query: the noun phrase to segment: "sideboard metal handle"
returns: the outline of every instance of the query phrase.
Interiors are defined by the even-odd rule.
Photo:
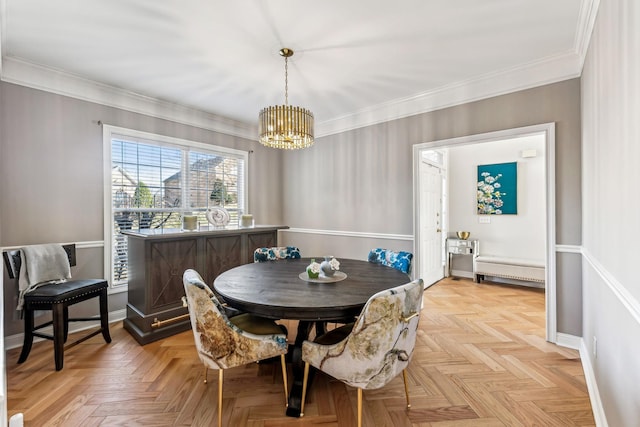
[[[411,319],[419,315],[419,313],[418,312],[414,312],[409,315],[410,316],[405,317],[401,317],[401,319],[404,323],[408,323]]]

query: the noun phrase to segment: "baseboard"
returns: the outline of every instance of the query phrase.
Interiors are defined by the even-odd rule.
[[[597,427],[608,427],[608,422],[607,422],[595,375],[591,361],[590,354],[586,346],[584,339],[580,338],[580,342],[579,351],[582,365],[588,390],[593,413],[595,421]]]
[[[24,339],[24,334],[22,333],[9,336],[4,338],[5,350],[22,347]],[[81,332],[81,331],[97,327],[100,321],[96,320],[95,324],[92,322],[70,323],[69,333]],[[122,309],[110,312],[109,313],[109,323],[113,323],[125,319],[126,315],[126,309]],[[52,327],[42,328],[42,333],[52,334]],[[45,340],[42,338],[34,337],[34,343]]]
[[[457,270],[453,269],[451,273],[451,276],[457,277],[461,277],[465,278],[474,279],[474,277],[473,272],[466,271],[462,270]]]
[[[576,350],[580,350],[583,341],[581,337],[563,333],[557,333],[556,344],[564,347]]]

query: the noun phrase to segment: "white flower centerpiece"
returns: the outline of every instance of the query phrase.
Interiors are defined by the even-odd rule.
[[[321,266],[319,263],[315,262],[315,259],[311,259],[311,264],[307,267],[306,271],[309,278],[314,279],[318,278],[321,271]]]

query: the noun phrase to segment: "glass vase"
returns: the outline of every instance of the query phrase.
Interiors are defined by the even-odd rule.
[[[335,257],[331,256],[325,256],[324,259],[320,265],[320,268],[324,276],[329,277],[333,276],[335,272],[336,271],[331,268],[330,261]]]

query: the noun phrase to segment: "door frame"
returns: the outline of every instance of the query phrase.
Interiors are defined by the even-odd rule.
[[[414,271],[420,271],[419,238],[420,240],[419,184],[420,184],[419,173],[420,151],[425,150],[498,141],[532,135],[545,135],[545,155],[546,221],[545,268],[545,306],[546,328],[546,340],[553,343],[557,342],[557,317],[556,304],[557,298],[556,275],[556,224],[555,175],[555,122],[541,124],[510,129],[427,142],[413,145],[413,187],[414,259],[415,264]]]

